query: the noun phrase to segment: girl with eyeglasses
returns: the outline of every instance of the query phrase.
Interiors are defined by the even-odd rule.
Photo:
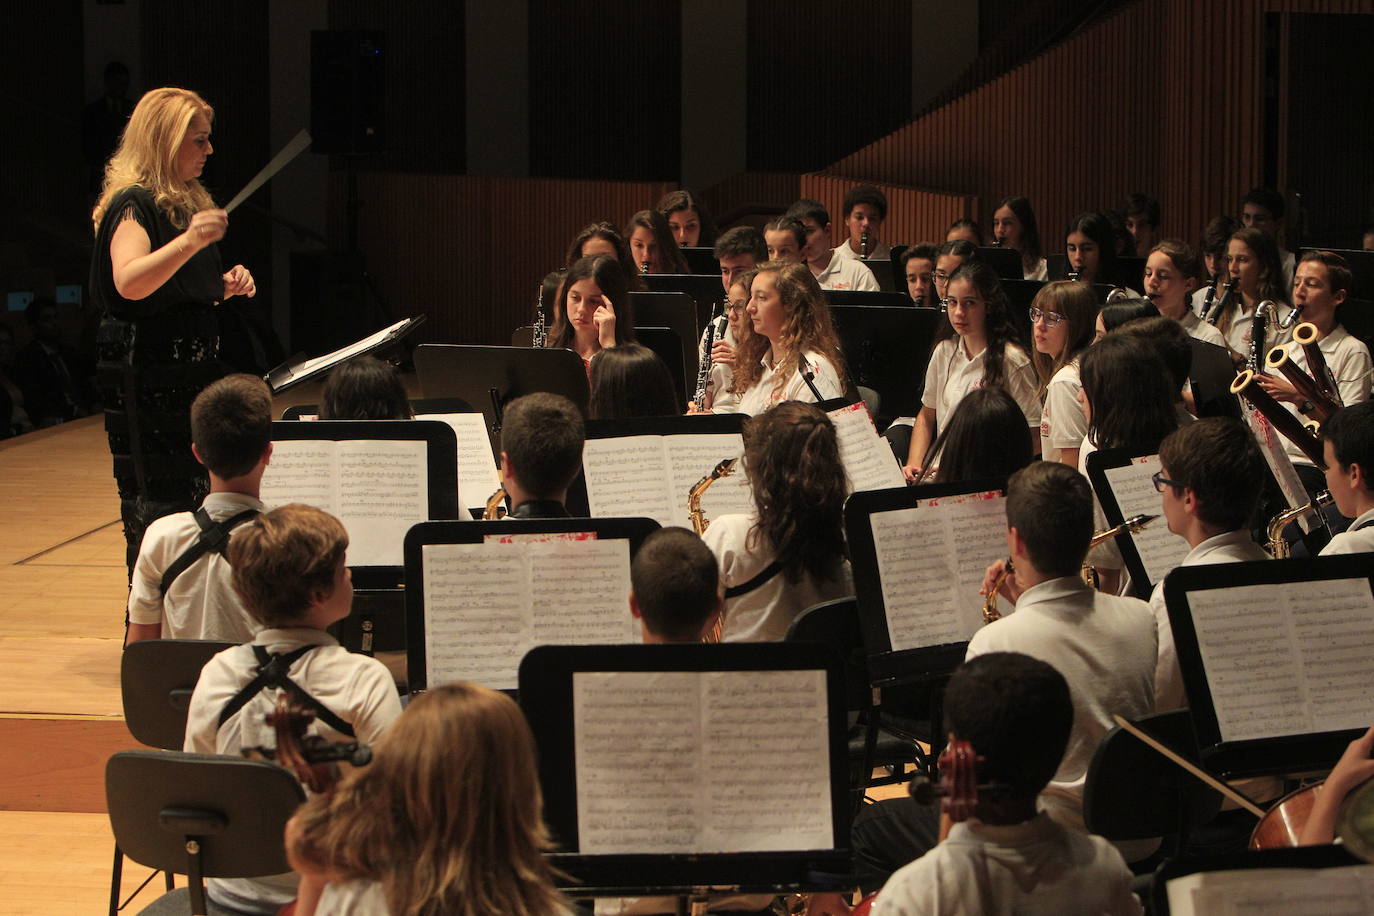
[[[735,390],[735,362],[737,350],[751,333],[750,322],[746,309],[749,301],[753,281],[757,273],[757,269],[750,269],[738,275],[730,284],[725,305],[725,333],[715,339],[710,352],[711,366],[708,376],[704,412],[721,413],[739,413],[739,395]],[[699,359],[709,358],[704,349],[705,339],[703,335],[699,349]],[[694,403],[689,405],[689,413],[698,413]]]
[[[916,482],[939,461],[933,444],[963,398],[973,389],[1000,386],[1013,396],[1025,414],[1033,451],[1038,452],[1041,406],[1030,358],[1018,342],[1016,331],[1010,320],[1008,300],[993,269],[984,263],[968,262],[956,269],[947,284],[947,313],[937,332],[935,346],[927,368],[922,401],[903,472],[908,482]]]
[[[1095,321],[1099,308],[1092,289],[1084,284],[1065,281],[1055,281],[1047,284],[1038,292],[1030,308],[1034,349],[1033,359],[1043,406],[1040,428],[1041,453],[1043,460],[1055,460],[1077,468],[1080,447],[1087,433],[1087,422],[1078,403],[1078,397],[1082,387],[1079,374],[1079,357],[1093,342]]]

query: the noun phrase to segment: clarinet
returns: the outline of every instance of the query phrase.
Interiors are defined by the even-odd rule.
[[[532,348],[544,348],[546,344],[547,329],[542,299],[543,288],[542,283],[537,293],[536,302],[536,317],[533,327]]]
[[[818,404],[825,400],[814,381],[814,372],[804,355],[798,354],[798,370],[806,384],[814,396]]]
[[[1217,299],[1214,309],[1208,314],[1204,314],[1204,320],[1215,326],[1230,305],[1238,282],[1238,278],[1229,278],[1225,284],[1221,296]]]
[[[1080,279],[1082,272],[1081,267],[1073,267],[1071,264],[1065,276],[1065,281],[1075,282]]]
[[[706,329],[705,351],[700,363],[696,389],[693,398],[697,410],[705,410],[705,399],[709,383],[710,372],[713,364],[712,353],[713,346],[718,338],[723,337],[725,317],[722,313],[718,321],[714,309]]]
[[[869,237],[867,231],[861,232],[860,245],[860,257],[863,261],[868,259],[869,245]]]

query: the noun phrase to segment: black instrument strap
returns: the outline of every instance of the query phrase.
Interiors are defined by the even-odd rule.
[[[318,719],[336,731],[350,738],[357,738],[351,726],[289,678],[287,674],[293,664],[311,650],[318,648],[314,644],[303,646],[288,653],[271,654],[261,645],[254,644],[250,645],[259,663],[256,676],[226,704],[219,717],[220,727],[261,691],[268,688],[284,689],[292,693],[295,697],[314,711]]]
[[[1374,518],[1373,518],[1353,527],[1348,530],[1355,531],[1362,530],[1370,527],[1374,527]]]
[[[174,561],[165,572],[159,585],[160,595],[165,596],[175,579],[207,553],[212,551],[224,556],[230,533],[239,525],[256,518],[260,514],[258,510],[248,509],[220,522],[213,522],[202,506],[192,512],[201,532],[197,540]]]
[[[749,580],[737,586],[727,588],[724,597],[728,600],[742,596],[757,589],[765,584],[783,570],[779,561],[775,560]]]

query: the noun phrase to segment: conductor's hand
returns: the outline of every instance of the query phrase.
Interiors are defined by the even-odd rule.
[[[247,268],[240,264],[235,266],[228,272],[223,275],[224,287],[224,300],[237,295],[241,295],[251,298],[255,296],[256,292],[255,283],[251,273]]]
[[[997,580],[1003,573],[1007,573],[998,591],[999,596],[1013,603],[1018,600],[1020,595],[1024,590],[1016,580],[1015,570],[1007,572],[1008,560],[998,560],[987,567],[979,594],[986,597],[994,587]]]
[[[1256,378],[1257,383],[1276,400],[1294,403],[1299,403],[1302,399],[1298,394],[1296,390],[1286,379],[1266,374],[1258,374]]]
[[[192,217],[183,235],[188,245],[197,251],[223,238],[227,230],[228,219],[226,211],[222,209],[209,209],[196,212]]]
[[[593,316],[593,320],[598,332],[598,340],[601,347],[606,348],[616,345],[616,315],[613,304],[609,297],[603,297],[603,304],[597,308]]]
[[[711,359],[713,363],[728,366],[733,368],[735,364],[735,348],[730,344],[723,340],[717,340],[713,345],[711,352]]]

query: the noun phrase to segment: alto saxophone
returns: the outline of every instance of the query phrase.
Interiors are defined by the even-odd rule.
[[[1299,507],[1286,510],[1274,516],[1267,526],[1268,542],[1266,548],[1270,555],[1277,560],[1290,557],[1289,545],[1283,536],[1283,531],[1288,523],[1332,503],[1333,498],[1329,490],[1323,490],[1315,495],[1309,502]]]
[[[701,503],[703,495],[715,480],[733,474],[736,469],[738,458],[730,458],[721,461],[689,490],[688,497],[689,518],[694,531],[700,536],[706,531],[710,523],[706,517]]]
[[[1115,537],[1123,531],[1136,533],[1158,518],[1158,514],[1137,514],[1126,519],[1120,524],[1093,535],[1089,542],[1088,549],[1092,549]],[[1098,576],[1095,568],[1090,565],[1085,561],[1080,571],[1080,575],[1084,583],[1094,588],[1098,586]]]
[[[498,487],[496,491],[490,496],[485,505],[482,520],[499,520],[507,514],[507,510],[503,504],[507,495],[504,487]]]

